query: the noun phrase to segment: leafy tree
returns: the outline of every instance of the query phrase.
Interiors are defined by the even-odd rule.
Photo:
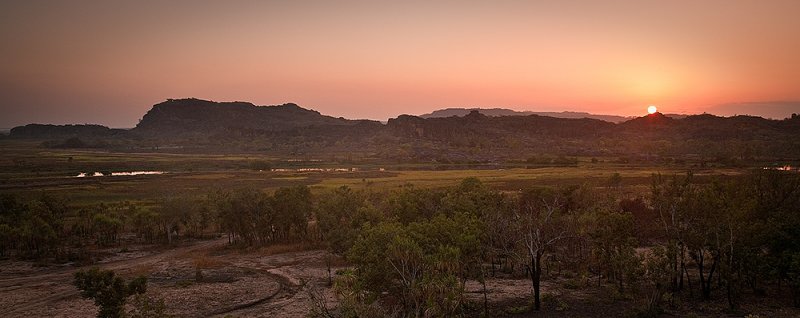
[[[25,257],[38,258],[53,256],[60,253],[62,245],[60,238],[64,237],[66,233],[64,225],[69,211],[64,200],[44,195],[39,198],[25,202],[13,196],[4,196],[0,201],[0,224],[5,225],[3,232],[7,237],[7,241],[3,242],[4,249],[13,248],[17,250],[19,254]]]
[[[406,226],[396,222],[382,222],[374,226],[367,223],[347,255],[349,260],[355,265],[355,277],[358,283],[350,285],[368,292],[375,297],[380,297],[385,291],[392,295],[400,295],[398,300],[403,306],[403,312],[408,315],[415,316],[426,314],[434,316],[452,316],[460,310],[463,303],[464,284],[463,279],[479,260],[482,232],[477,219],[449,218],[442,214],[429,221],[414,222]]]
[[[216,205],[217,215],[220,228],[228,233],[230,243],[240,241],[248,245],[271,242],[275,240],[275,213],[272,207],[272,199],[267,195],[260,191],[248,189],[216,194]]]
[[[364,201],[359,195],[347,186],[343,186],[326,193],[319,198],[316,210],[316,221],[322,236],[322,241],[326,243],[334,253],[342,253],[350,248],[356,236],[356,232],[361,225],[356,220],[357,211],[363,206]]]
[[[644,271],[641,279],[647,284],[651,291],[651,293],[647,300],[646,308],[644,310],[644,316],[649,317],[656,317],[661,311],[661,304],[664,294],[668,292],[671,282],[672,261],[666,253],[666,249],[662,246],[656,246],[651,249],[649,254],[645,256],[642,265]]]
[[[330,253],[342,255],[351,248],[363,224],[376,224],[383,219],[382,215],[360,194],[345,186],[343,186],[323,194],[318,200],[315,214],[322,241]],[[330,255],[327,256],[326,261],[330,285],[332,284]]]
[[[146,242],[151,243],[155,241],[159,232],[159,214],[151,209],[136,209],[131,217],[133,230],[138,236]]]
[[[307,235],[307,230],[309,217],[313,211],[313,205],[311,193],[309,188],[305,186],[295,186],[297,187],[282,188],[278,189],[274,195],[273,207],[275,212],[275,225],[278,234],[282,240],[288,240],[293,237],[297,236],[301,237]]]
[[[629,282],[635,280],[640,261],[637,256],[635,250],[637,244],[636,240],[633,236],[633,219],[631,214],[611,211],[602,211],[596,217],[596,224],[590,234],[594,246],[593,250],[597,258],[601,268],[604,268],[608,278],[616,280],[618,286],[621,292],[625,282]]]
[[[171,194],[162,198],[161,203],[157,211],[160,225],[168,244],[172,244],[174,234],[181,231],[181,224],[189,223],[189,219],[194,217],[197,213],[199,207],[196,201],[191,197],[187,195],[175,194]]]
[[[142,276],[127,282],[122,278],[115,275],[114,271],[108,270],[102,270],[96,267],[85,271],[79,271],[75,273],[73,284],[81,291],[81,297],[93,299],[99,310],[97,317],[102,318],[109,318],[124,317],[124,306],[128,297],[137,294],[142,294],[146,292],[146,278]]]
[[[92,228],[92,232],[95,233],[97,242],[100,245],[107,246],[116,243],[118,235],[122,227],[123,223],[120,219],[108,211],[104,206],[99,206],[93,215],[91,220]]]
[[[407,184],[390,194],[387,200],[386,209],[390,216],[403,224],[408,224],[415,221],[430,219],[441,210],[441,201],[442,193],[428,189],[421,189],[409,184]]]
[[[687,219],[688,213],[685,202],[686,198],[693,189],[692,181],[693,175],[689,172],[685,178],[674,177],[668,179],[659,174],[653,174],[652,179],[650,200],[654,210],[657,214],[666,240],[665,245],[666,254],[671,262],[671,287],[674,292],[682,289],[686,271],[686,236],[688,224]]]

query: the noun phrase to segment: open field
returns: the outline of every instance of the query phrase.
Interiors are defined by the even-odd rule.
[[[326,162],[318,159],[276,158],[254,154],[210,155],[155,153],[122,153],[49,149],[40,148],[34,143],[1,141],[0,149],[0,192],[33,195],[46,193],[69,198],[71,202],[78,205],[102,202],[135,201],[148,201],[173,193],[207,191],[222,189],[255,188],[270,192],[280,187],[295,185],[305,185],[316,191],[347,185],[352,188],[388,189],[410,184],[420,187],[443,187],[455,185],[466,177],[475,177],[495,188],[507,191],[513,191],[532,186],[570,185],[587,184],[595,186],[606,186],[610,177],[616,173],[620,174],[625,191],[636,193],[648,190],[651,174],[658,173],[666,175],[682,174],[691,169],[698,177],[742,174],[747,168],[703,168],[673,165],[669,166],[618,164],[610,157],[593,164],[586,157],[573,167],[548,167],[526,168],[522,165],[509,165],[485,166],[480,169],[456,165],[355,163]],[[76,178],[79,173],[95,171],[125,172],[134,171],[164,171],[161,175],[115,176]],[[326,171],[322,172],[272,171],[254,168],[253,163],[270,162],[272,167],[292,170],[306,168],[334,169],[341,168],[359,170],[346,172]]]

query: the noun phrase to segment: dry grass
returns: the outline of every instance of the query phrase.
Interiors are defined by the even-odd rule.
[[[192,257],[192,262],[197,269],[210,269],[221,268],[225,266],[226,262],[216,258],[210,256],[206,254],[197,254]]]
[[[257,254],[263,256],[267,256],[286,253],[307,251],[312,250],[320,248],[319,247],[309,243],[277,243],[271,245],[260,247],[254,252]]]
[[[131,268],[131,274],[134,276],[144,276],[146,277],[153,273],[155,268],[153,264],[140,264],[132,267]]]

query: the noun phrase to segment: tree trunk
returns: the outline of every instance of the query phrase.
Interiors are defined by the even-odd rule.
[[[331,257],[330,252],[326,257],[326,263],[328,275],[328,286],[332,286],[331,264]]]
[[[483,266],[481,266],[481,271],[480,269],[481,277],[481,281],[483,289],[483,301],[484,317],[489,317],[488,310],[488,299],[487,292],[488,294],[486,283],[486,279]],[[494,269],[494,263],[493,265],[493,271]],[[492,258],[492,262],[494,261]]]
[[[713,280],[713,275],[715,271],[718,262],[717,257],[714,257],[713,260],[712,264],[706,283],[703,287],[703,296],[704,300],[710,300],[711,296],[711,287]]]
[[[675,249],[674,255],[670,255],[670,261],[672,269],[671,286],[672,291],[675,292],[679,290],[679,282],[678,284],[679,278],[682,282],[682,272],[679,272],[680,267],[679,266],[680,262],[678,256],[678,252],[680,248],[676,242],[673,246]]]
[[[681,276],[685,274],[687,279],[686,279],[688,287],[688,289],[690,293],[690,297],[694,298],[693,297],[693,289],[690,276],[688,270],[684,265],[683,267]]]
[[[541,261],[541,253],[537,252],[531,256],[531,266],[530,275],[533,287],[534,297],[534,310],[540,310],[541,306],[540,291],[541,267],[540,269]]]
[[[698,271],[700,279],[702,296],[703,300],[710,300],[711,291],[711,287],[713,280],[713,275],[716,268],[718,262],[717,257],[713,257],[713,259],[709,273],[707,277],[705,276],[704,271],[704,250],[698,250],[697,257]]]
[[[167,226],[167,232],[168,244],[170,244],[171,246],[172,240],[172,231],[171,226]]]
[[[706,300],[705,297],[706,293],[705,292],[705,286],[706,286],[705,282],[706,280],[704,274],[704,257],[703,252],[701,249],[697,254],[697,260],[696,260],[698,267],[698,272],[701,286],[701,294],[704,300]]]
[[[686,272],[686,277],[688,281],[690,279],[688,273],[685,269],[686,268],[685,257],[685,248],[683,244],[680,244],[679,252],[680,254],[680,263],[679,280],[677,290],[683,290],[684,282],[684,272]]]

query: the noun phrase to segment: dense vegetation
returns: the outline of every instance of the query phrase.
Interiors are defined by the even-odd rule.
[[[156,207],[143,207],[133,203],[72,208],[66,202],[46,196],[31,201],[5,195],[0,201],[0,252],[6,257],[62,261],[71,259],[90,261],[91,246],[112,246],[128,241],[169,244],[177,240],[224,233],[234,246],[258,246],[298,241],[322,246],[351,264],[330,279],[339,300],[338,308],[319,309],[318,314],[336,316],[370,316],[399,312],[407,316],[431,315],[438,316],[478,313],[493,314],[485,301],[478,304],[464,300],[467,281],[483,283],[483,294],[489,293],[485,281],[495,277],[525,278],[531,282],[531,310],[548,310],[551,299],[541,282],[561,280],[571,289],[600,283],[613,297],[633,297],[639,305],[634,311],[643,316],[655,315],[679,298],[701,301],[724,298],[733,313],[747,300],[764,294],[800,307],[800,175],[794,172],[758,170],[741,177],[721,177],[711,182],[698,182],[691,173],[684,176],[653,175],[649,195],[634,197],[622,194],[619,175],[612,176],[605,188],[582,185],[528,188],[513,192],[499,192],[470,177],[454,187],[429,189],[409,185],[390,190],[338,188],[314,195],[304,186],[282,188],[272,193],[246,189],[242,190],[165,195]]]

